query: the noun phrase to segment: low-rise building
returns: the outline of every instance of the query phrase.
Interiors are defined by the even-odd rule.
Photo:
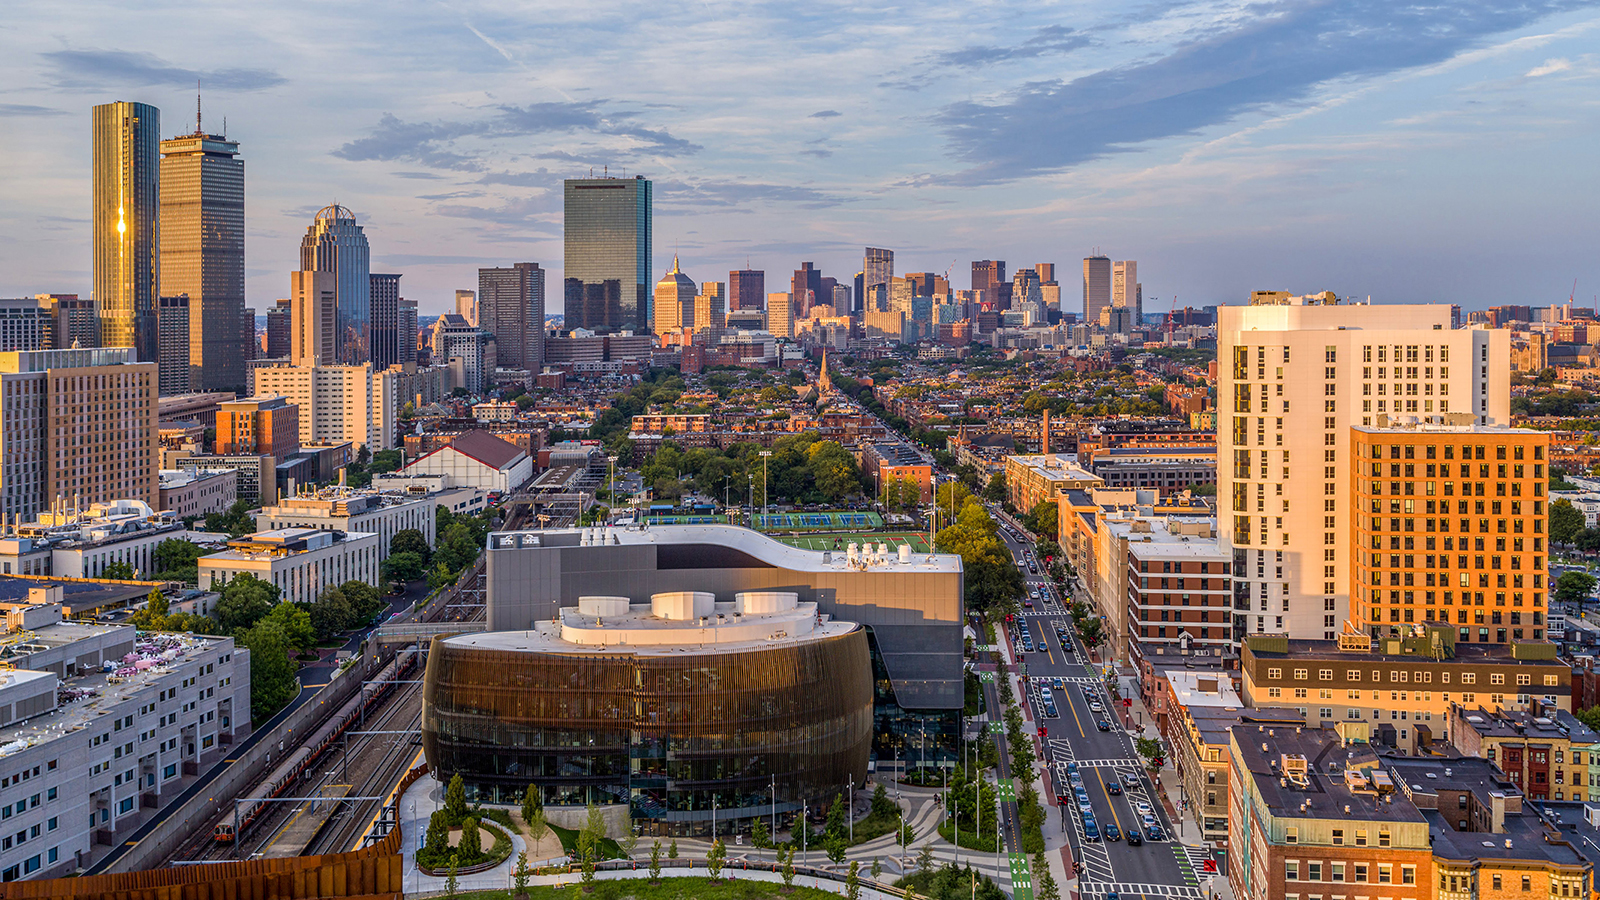
[[[862,445],[859,452],[861,466],[873,480],[876,496],[883,497],[887,484],[897,481],[913,484],[918,488],[919,503],[931,502],[932,495],[932,464],[910,445],[898,442],[879,442]]]
[[[163,466],[187,471],[225,469],[233,470],[237,473],[236,498],[244,501],[251,506],[273,502],[278,495],[276,477],[277,460],[272,455],[188,455],[181,451],[172,451],[172,456],[164,456]]]
[[[178,518],[226,512],[237,499],[238,472],[231,469],[208,470],[204,469],[178,470],[163,469],[159,472],[160,510],[165,514]]]
[[[154,512],[147,503],[136,500],[120,500],[109,503],[98,503],[83,511],[65,509],[40,515],[37,521],[23,524],[0,536],[0,573],[100,579],[108,566],[121,563],[132,569],[136,578],[154,573],[154,550],[162,541],[186,536],[183,524],[174,518]]]
[[[1008,498],[1016,509],[1026,512],[1044,500],[1052,500],[1061,492],[1071,490],[1084,490],[1102,483],[1100,478],[1081,467],[1071,454],[1034,454],[1006,456],[1004,469]]]
[[[1533,800],[1600,800],[1600,787],[1591,786],[1589,774],[1595,745],[1600,742],[1600,737],[1569,712],[1549,706],[1538,710],[1487,709],[1481,705],[1471,707],[1452,703],[1446,719],[1446,734],[1451,744],[1465,756],[1482,758],[1495,764],[1508,780]]]
[[[1166,686],[1168,704],[1164,737],[1180,780],[1186,816],[1193,818],[1201,828],[1203,839],[1225,847],[1229,840],[1228,796],[1231,772],[1229,734],[1233,726],[1259,724],[1274,729],[1291,729],[1306,724],[1298,710],[1277,707],[1247,708],[1223,676],[1169,671]]]
[[[1412,637],[1384,638],[1357,647],[1349,641],[1293,640],[1284,635],[1250,635],[1244,639],[1241,657],[1242,690],[1248,705],[1289,705],[1305,711],[1309,722],[1330,726],[1339,722],[1365,722],[1377,729],[1373,741],[1405,753],[1436,753],[1435,742],[1442,742],[1451,705],[1530,711],[1540,703],[1571,712],[1572,666],[1557,659],[1552,644],[1527,641],[1508,645],[1455,643],[1453,627],[1418,625]]]
[[[455,485],[475,487],[489,492],[508,493],[519,488],[531,478],[533,473],[533,460],[525,451],[482,430],[471,430],[458,435],[446,446],[422,456],[400,471],[406,475],[429,474],[448,474]]]
[[[1216,483],[1217,451],[1213,447],[1167,447],[1159,448],[1115,447],[1092,450],[1084,454],[1088,469],[1109,488],[1148,488],[1167,493]]]
[[[429,493],[418,495],[394,492],[329,488],[314,493],[285,498],[256,512],[255,519],[258,530],[263,532],[291,528],[307,528],[325,531],[376,533],[379,537],[380,559],[387,556],[392,539],[399,531],[413,529],[421,532],[430,547],[434,546],[436,495]]]
[[[228,542],[228,550],[202,557],[198,560],[198,582],[201,589],[218,590],[239,574],[248,573],[280,588],[280,601],[295,603],[314,602],[324,589],[353,580],[379,585],[380,537],[374,533],[321,531],[304,527],[261,532]]]
[[[1171,516],[1160,519],[1142,517],[1106,520],[1108,542],[1125,543],[1125,605],[1116,612],[1126,623],[1120,634],[1146,646],[1169,646],[1180,651],[1203,648],[1219,655],[1232,647],[1231,554],[1218,546],[1214,519]]]

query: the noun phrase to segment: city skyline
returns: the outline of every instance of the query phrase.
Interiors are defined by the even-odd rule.
[[[651,283],[668,269],[674,248],[697,279],[747,267],[785,273],[806,258],[825,271],[854,274],[863,245],[895,248],[901,269],[935,271],[985,258],[1073,262],[1096,248],[1147,263],[1147,308],[1243,301],[1250,289],[1330,290],[1385,302],[1546,303],[1598,293],[1600,271],[1581,248],[1593,183],[1577,160],[1596,125],[1576,100],[1598,72],[1586,44],[1597,21],[1592,11],[1548,4],[1460,14],[1350,10],[1347,20],[1321,8],[1285,4],[1279,16],[1250,21],[1198,7],[1040,11],[917,10],[882,28],[898,37],[809,52],[797,64],[829,73],[800,85],[776,69],[662,66],[656,50],[621,59],[617,30],[650,29],[666,17],[698,47],[768,39],[805,16],[777,6],[745,10],[728,29],[706,11],[648,14],[622,26],[573,13],[548,20],[478,7],[383,19],[322,10],[310,21],[328,41],[437,48],[427,65],[402,73],[374,55],[377,76],[360,84],[300,77],[296,60],[315,51],[241,19],[199,24],[182,38],[152,29],[164,16],[116,11],[39,30],[44,8],[18,5],[0,39],[10,52],[4,152],[17,163],[4,178],[13,205],[0,230],[14,253],[0,295],[90,291],[88,148],[82,115],[90,106],[120,99],[150,103],[180,122],[201,79],[210,123],[228,117],[230,136],[251,148],[246,305],[264,311],[278,295],[304,219],[333,198],[352,209],[375,237],[374,268],[401,273],[425,316],[444,311],[477,268],[533,259],[561,279],[560,180],[605,171],[655,178],[659,237],[650,263]],[[1176,82],[1214,84],[1168,115]],[[895,124],[926,119],[929,138],[910,148]],[[1354,48],[1352,35],[1366,27],[1389,34],[1383,46]],[[549,54],[548,39],[578,49],[608,37],[603,53]],[[820,37],[869,24],[850,18],[812,25]],[[1502,263],[1508,253],[1554,262],[1518,272]],[[1016,141],[1015,132],[1038,127],[1041,140]]]

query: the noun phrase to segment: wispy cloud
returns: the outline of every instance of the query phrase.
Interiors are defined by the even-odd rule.
[[[973,68],[1019,59],[1032,59],[1044,56],[1063,54],[1089,45],[1091,41],[1088,36],[1069,27],[1060,25],[1050,25],[1039,28],[1033,36],[1019,44],[1010,46],[994,45],[972,45],[938,54],[936,60],[940,65]]]
[[[1476,45],[1480,39],[1527,25],[1547,15],[1589,4],[1579,0],[1532,0],[1528,2],[1482,2],[1470,5],[1397,3],[1392,0],[1352,0],[1348,2],[1287,2],[1259,4],[1242,24],[1207,35],[1154,60],[1106,70],[1073,80],[1029,83],[997,102],[964,101],[948,105],[938,117],[954,154],[970,167],[948,180],[970,184],[1001,182],[1069,167],[1127,150],[1141,143],[1195,132],[1265,106],[1303,101],[1317,86],[1339,79],[1370,78],[1437,63]]]
[[[269,69],[233,68],[210,70],[191,69],[173,65],[152,53],[117,50],[83,49],[68,49],[42,53],[43,58],[53,69],[53,81],[59,87],[100,89],[122,86],[194,86],[198,80],[201,86],[232,91],[255,91],[268,89],[287,83],[286,78]]]
[[[16,117],[31,116],[56,116],[67,115],[66,111],[49,107],[35,105],[0,103],[0,116],[12,116]]]
[[[810,114],[807,118],[829,118],[838,117],[843,114],[839,112],[831,109],[826,109]]]
[[[1533,78],[1571,70],[1573,65],[1570,60],[1565,58],[1553,58],[1526,73],[1526,77]]]

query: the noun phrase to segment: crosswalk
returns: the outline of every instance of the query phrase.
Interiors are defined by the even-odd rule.
[[[1104,768],[1135,773],[1139,770],[1138,763],[1134,760],[1126,758],[1119,758],[1080,760],[1068,756],[1064,759],[1070,759],[1077,764],[1079,769],[1092,768]],[[1051,738],[1051,747],[1055,748],[1057,740]],[[1065,739],[1059,742],[1066,745]]]
[[[1184,885],[1133,883],[1085,880],[1079,882],[1078,893],[1080,900],[1103,900],[1110,892],[1115,892],[1122,897],[1136,897],[1141,895],[1168,898],[1202,898],[1205,894],[1199,887]]]

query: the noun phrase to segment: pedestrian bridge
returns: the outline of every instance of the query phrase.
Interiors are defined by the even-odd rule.
[[[378,644],[399,644],[428,643],[434,636],[482,632],[488,630],[485,622],[400,623],[381,625],[375,633]]]

